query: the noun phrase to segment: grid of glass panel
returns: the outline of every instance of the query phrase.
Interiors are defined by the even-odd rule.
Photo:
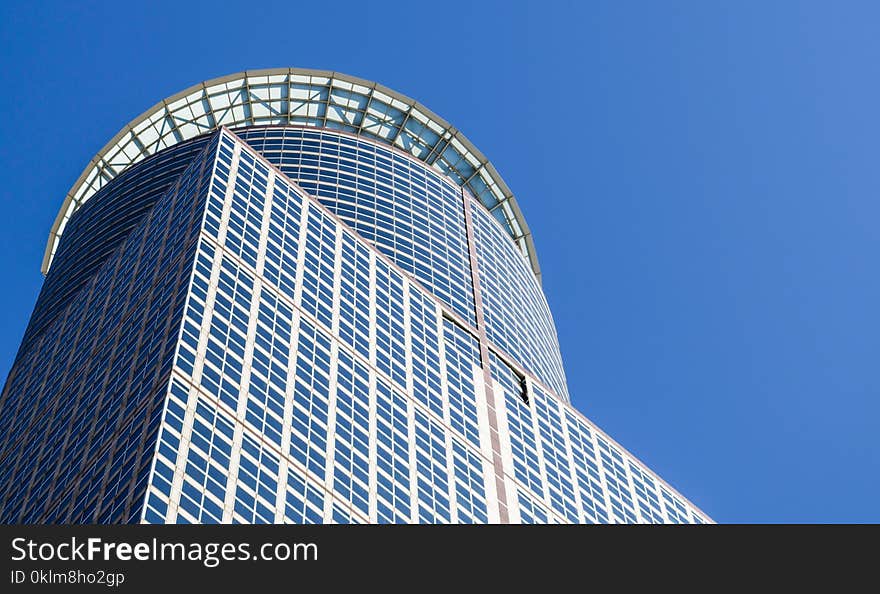
[[[260,166],[261,158],[230,134],[224,133],[196,260],[166,412],[143,518],[147,522],[236,522],[433,523],[498,521],[499,511],[489,435],[479,343],[472,330],[448,315],[449,308],[426,292],[281,175]],[[501,440],[502,470],[513,522],[603,522],[702,521],[698,512],[541,384],[529,379],[503,355],[491,352],[490,364]],[[288,258],[293,290],[264,273]],[[285,247],[278,243],[277,228],[285,228],[297,238]],[[260,227],[242,235],[242,222],[252,213]],[[352,329],[359,324],[364,338],[361,348]],[[321,269],[330,271],[322,288]]]
[[[303,521],[360,522],[488,522],[492,490],[486,489],[491,465],[481,454],[473,377],[477,347],[472,336],[445,321],[438,303],[282,177],[262,167],[260,159],[232,136],[223,136],[199,245],[166,414],[172,417],[160,434],[154,476],[144,515],[144,521],[212,522]],[[344,326],[341,303],[359,292],[366,306],[359,311],[368,340],[361,350],[352,339],[351,325]],[[292,258],[293,290],[282,288],[264,272],[285,258]],[[272,228],[292,229],[291,214],[299,218],[298,240],[281,247]],[[457,379],[455,403],[447,406],[444,377]],[[208,440],[206,427],[221,426],[219,447]],[[210,483],[211,467],[228,478],[222,485]],[[254,445],[271,468],[260,475]],[[436,353],[448,353],[449,367],[444,369]],[[247,221],[260,220],[260,228],[249,234]],[[342,275],[343,255],[349,256],[349,275]]]
[[[0,406],[0,523],[127,522],[139,519],[179,327],[196,237],[200,227],[203,197],[211,177],[214,142],[194,160],[191,154],[177,154],[189,164],[163,198],[140,220],[74,295],[52,302],[56,317],[25,339],[5,385]]]
[[[175,145],[221,127],[297,125],[341,130],[391,145],[424,162],[466,188],[497,216],[539,276],[539,271],[530,233],[509,189],[486,158],[455,128],[413,100],[375,83],[338,73],[301,69],[286,68],[240,73],[202,83],[167,99],[137,118],[99,152],[68,194],[52,230],[43,263],[43,272],[48,271],[70,217],[98,191],[133,164]]]
[[[459,186],[419,161],[379,143],[336,131],[285,127],[253,126],[236,130],[255,149],[393,261],[421,283],[471,325],[475,325],[473,290],[461,193]],[[477,233],[485,270],[485,319],[489,336],[502,350],[508,350],[533,373],[567,398],[553,322],[539,287],[507,235],[485,209],[476,207]],[[77,210],[66,235],[74,242],[94,243],[80,222],[93,211],[122,212],[129,196],[136,213],[149,206],[155,196],[146,191],[157,187],[173,170],[174,160],[165,153],[182,151],[197,140],[174,146],[134,166],[132,173],[154,161],[163,161],[151,166],[145,183],[133,183],[141,176],[122,175],[117,181],[126,183],[104,186],[98,199]],[[70,249],[64,245],[47,280],[34,319],[50,308],[55,286],[67,287],[86,272],[83,262],[87,250],[74,243]],[[313,292],[326,289],[331,270],[325,265],[308,282],[303,298],[308,306],[321,307]],[[291,290],[290,256],[287,261],[267,265],[266,273]],[[256,213],[263,213],[258,203],[236,220],[234,234],[253,233]],[[270,249],[277,250],[287,242],[297,242],[296,234],[275,225]],[[519,286],[506,299],[496,291],[512,276]],[[107,232],[97,227],[94,234],[101,238],[117,237],[120,231]],[[237,200],[246,202],[250,195],[239,191]],[[348,258],[344,258],[343,274],[348,272]],[[365,305],[361,302],[348,310],[357,311]],[[321,314],[325,323],[330,313],[325,309]],[[319,259],[308,262],[308,272]],[[238,180],[241,188],[251,180]],[[359,334],[362,351],[365,334]],[[309,224],[318,225],[320,214]],[[241,244],[243,237],[229,238]],[[296,254],[294,249],[278,253]],[[309,241],[322,241],[310,235]]]
[[[475,317],[472,282],[461,191],[455,184],[420,163],[375,142],[333,131],[283,127],[249,127],[233,131],[298,185],[319,200],[361,236],[425,286],[436,297],[475,327]],[[490,340],[513,356],[566,399],[568,395],[552,318],[544,296],[530,269],[493,216],[474,202],[475,240],[480,260],[485,322]],[[306,304],[316,308],[319,302],[306,291]],[[329,269],[325,266],[319,272],[325,279],[321,286],[328,286]],[[343,275],[350,270],[349,258],[343,258]],[[315,226],[320,215],[315,214],[310,224]],[[307,264],[318,268],[319,258]]]
[[[528,380],[525,394],[521,384],[522,374],[501,359],[492,355],[492,374],[497,394],[503,393],[500,434],[508,438],[508,455],[513,471],[509,477],[518,502],[513,520],[526,523],[704,523],[707,519],[584,418],[538,383]]]
[[[470,201],[480,278],[480,285],[486,332],[489,341],[522,365],[568,402],[569,397],[554,323],[545,297],[537,281],[491,215],[474,201]]]
[[[433,294],[467,320],[474,324],[474,306],[460,188],[449,180],[416,161],[377,143],[327,130],[320,131],[298,128],[271,128],[251,127],[233,131],[278,168],[288,177],[327,207],[395,263],[423,283]]]
[[[501,519],[500,491],[511,521],[526,523],[611,522],[704,522],[707,518],[562,400],[553,383],[553,360],[542,341],[533,351],[509,338],[518,330],[556,337],[542,319],[521,325],[502,308],[522,308],[517,314],[541,318],[547,305],[526,265],[490,213],[472,201],[476,255],[486,308],[488,343],[481,345],[474,324],[424,282],[328,211],[232,132],[214,133],[198,159],[181,154],[191,164],[52,321],[22,347],[0,403],[0,502],[4,521],[97,522],[486,523]],[[490,437],[496,429],[501,443],[493,447]]]
[[[203,136],[175,146],[146,161],[136,164],[119,176],[112,185],[105,186],[95,198],[78,210],[71,219],[65,230],[66,241],[54,258],[52,270],[45,279],[23,340],[27,342],[55,319],[68,303],[95,274],[108,258],[112,257],[121,243],[154,207],[157,201],[164,196],[194,159],[203,151],[211,136]]]

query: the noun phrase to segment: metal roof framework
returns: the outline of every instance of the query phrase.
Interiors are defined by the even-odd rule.
[[[501,222],[530,264],[540,282],[540,270],[531,233],[511,191],[489,161],[460,131],[416,101],[377,83],[331,71],[293,68],[246,71],[202,82],[159,102],[129,123],[95,155],[68,193],[52,227],[42,263],[42,273],[48,272],[66,226],[75,211],[103,187],[132,165],[166,148],[225,126],[231,128],[254,126],[291,125],[336,129],[378,140],[411,155],[449,177],[472,194]]]

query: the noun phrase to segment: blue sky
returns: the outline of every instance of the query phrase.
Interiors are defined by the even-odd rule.
[[[463,131],[491,159],[517,196],[535,237],[548,299],[555,316],[572,398],[578,408],[710,515],[720,522],[880,522],[880,383],[877,370],[880,353],[880,233],[875,231],[880,210],[880,36],[875,35],[880,9],[876,3],[760,2],[332,2],[190,3],[177,1],[141,3],[4,2],[0,7],[0,202],[0,269],[6,285],[0,297],[0,376],[8,372],[41,284],[40,263],[48,232],[65,194],[90,159],[123,125],[164,97],[206,79],[247,69],[290,66],[330,69],[378,81],[420,101]]]

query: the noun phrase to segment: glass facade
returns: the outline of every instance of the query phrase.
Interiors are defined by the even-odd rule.
[[[295,523],[514,523],[707,522],[708,518],[570,406],[551,314],[532,266],[506,224],[463,184],[397,145],[335,129],[254,123],[202,134],[142,158],[93,193],[70,216],[0,403],[0,522]]]
[[[126,522],[139,520],[147,475],[151,466],[181,320],[207,188],[211,181],[212,149],[203,147],[161,199],[134,225],[126,237],[75,294],[63,300],[45,289],[53,287],[54,279],[47,279],[31,320],[46,320],[39,329],[29,328],[4,387],[0,408],[0,521],[31,523]]]

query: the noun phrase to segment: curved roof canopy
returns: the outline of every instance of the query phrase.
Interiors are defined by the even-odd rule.
[[[489,161],[462,133],[416,101],[376,83],[335,72],[293,68],[241,72],[200,83],[156,104],[123,128],[92,160],[68,193],[51,230],[42,265],[43,274],[48,271],[66,225],[75,211],[105,185],[133,164],[168,147],[224,126],[231,128],[261,125],[300,125],[338,129],[378,140],[393,146],[424,162],[469,190],[501,221],[530,263],[539,281],[540,271],[531,234],[510,190]]]

